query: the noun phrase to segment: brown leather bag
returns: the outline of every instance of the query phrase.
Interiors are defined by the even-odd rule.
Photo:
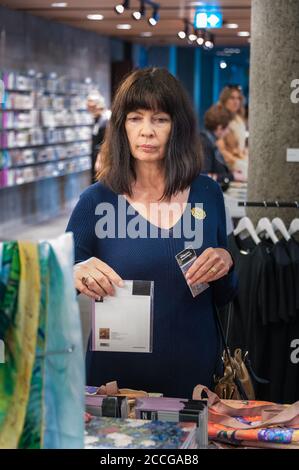
[[[255,394],[251,376],[244,362],[249,352],[246,352],[243,358],[241,349],[236,349],[232,356],[227,345],[227,339],[225,336],[217,307],[215,307],[216,315],[216,320],[223,344],[224,348],[222,359],[224,368],[222,377],[218,377],[214,376],[215,385],[214,389],[216,394],[222,399],[247,400],[255,400]],[[228,314],[227,337],[231,319],[232,304],[229,304],[228,309]],[[248,362],[250,366],[250,361],[248,361]],[[255,376],[259,380],[260,379]]]
[[[229,399],[240,400],[242,399],[255,400],[255,394],[253,384],[248,370],[245,364],[244,360],[247,354],[246,352],[243,360],[241,349],[235,349],[233,357],[230,353],[228,349],[223,351],[224,372],[222,378],[215,378],[216,385],[215,386],[215,393],[222,399]]]

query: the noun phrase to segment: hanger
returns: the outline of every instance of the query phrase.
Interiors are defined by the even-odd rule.
[[[256,244],[259,244],[261,241],[259,237],[258,237],[253,224],[249,217],[243,217],[238,223],[237,227],[235,228],[234,233],[235,236],[246,230],[250,235]]]
[[[285,240],[287,241],[291,239],[291,237],[282,219],[278,217],[272,219],[272,226],[275,232],[276,230],[278,231],[282,234]]]
[[[259,220],[259,221],[256,228],[256,233],[258,234],[262,232],[266,232],[266,233],[271,239],[274,244],[278,243],[280,241],[279,240],[274,231],[271,223],[269,219],[270,218],[264,217]]]
[[[295,218],[291,223],[289,229],[289,235],[293,235],[295,232],[299,231],[299,218]]]

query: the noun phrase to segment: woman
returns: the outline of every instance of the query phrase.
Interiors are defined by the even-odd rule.
[[[166,396],[190,397],[197,382],[212,387],[213,375],[219,362],[221,348],[214,316],[214,304],[223,305],[233,297],[236,289],[232,258],[226,247],[225,213],[222,193],[217,183],[206,176],[199,176],[201,163],[195,118],[186,94],[177,80],[164,69],[151,68],[135,71],[125,79],[115,95],[109,127],[101,152],[103,160],[97,183],[85,190],[72,214],[67,230],[74,232],[75,248],[75,285],[78,290],[95,299],[100,296],[113,295],[115,285],[122,285],[124,280],[154,280],[154,320],[153,353],[87,352],[87,384],[98,385],[117,379],[119,386],[161,392]],[[119,204],[124,202],[129,212],[138,216],[140,223],[159,237],[133,238],[127,235],[117,236],[121,223],[116,214],[116,236],[102,237],[94,228],[100,217],[94,213],[99,202],[109,203],[117,214]],[[189,285],[207,281],[211,286],[194,299],[174,256],[192,243],[188,234],[178,235],[180,224],[185,220],[191,221],[198,257],[186,275]],[[133,216],[126,214],[127,226]],[[202,203],[202,209],[198,209],[197,203]],[[198,244],[199,233],[203,236]]]
[[[232,119],[229,125],[230,132],[224,137],[226,138],[220,140],[218,144],[219,149],[224,156],[228,165],[234,170],[238,165],[239,161],[247,158],[246,141],[246,126],[244,116],[245,116],[244,103],[244,98],[239,86],[235,85],[227,86],[221,92],[219,101],[221,105],[231,113]]]

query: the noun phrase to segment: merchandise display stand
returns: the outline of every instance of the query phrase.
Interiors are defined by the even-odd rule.
[[[0,188],[10,187],[47,178],[90,170],[91,138],[93,120],[86,107],[86,98],[93,84],[88,81],[81,83],[63,77],[59,77],[54,73],[47,76],[40,74],[25,74],[13,72],[0,72],[0,78],[4,84],[4,93],[0,109]]]

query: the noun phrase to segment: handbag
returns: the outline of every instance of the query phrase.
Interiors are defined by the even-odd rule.
[[[218,309],[215,307],[217,324],[220,333],[224,348],[222,357],[223,367],[223,373],[222,377],[214,376],[215,386],[214,391],[221,399],[248,400],[255,400],[255,392],[252,379],[260,383],[268,383],[267,381],[256,376],[252,369],[248,356],[248,350],[244,355],[240,348],[236,349],[232,355],[228,347],[226,338],[228,335],[229,326],[231,319],[231,313],[232,305],[229,303],[229,309],[227,330],[226,337],[225,337],[222,325],[220,319]]]

